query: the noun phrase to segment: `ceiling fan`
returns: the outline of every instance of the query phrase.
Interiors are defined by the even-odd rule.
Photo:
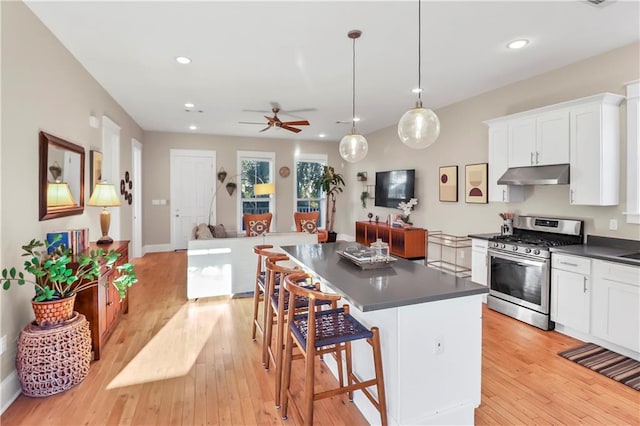
[[[272,107],[273,117],[264,116],[267,120],[266,127],[258,132],[263,132],[273,127],[280,128],[296,133],[298,133],[302,130],[291,126],[307,126],[311,124],[307,120],[289,121],[281,121],[277,115],[280,110],[279,107]],[[259,124],[263,125],[266,123],[260,122],[238,122],[244,124]]]

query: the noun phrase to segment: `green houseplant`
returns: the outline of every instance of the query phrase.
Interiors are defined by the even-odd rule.
[[[28,244],[22,246],[23,256],[27,257],[22,268],[33,277],[28,277],[22,272],[13,267],[2,269],[0,281],[4,290],[9,290],[14,282],[21,286],[27,283],[34,285],[35,295],[32,301],[38,325],[52,325],[70,318],[73,313],[73,304],[76,294],[100,284],[99,280],[101,268],[114,269],[118,272],[118,276],[111,283],[116,287],[122,300],[126,295],[127,289],[137,281],[133,265],[129,264],[115,265],[120,254],[113,250],[106,252],[101,248],[82,253],[74,257],[69,249],[64,244],[58,245],[59,238],[55,238],[52,242],[42,241],[33,238]],[[40,303],[53,303],[58,301],[67,308],[67,312],[62,313],[56,318],[38,318]]]
[[[342,175],[336,172],[333,166],[323,166],[323,173],[314,180],[314,186],[316,190],[322,190],[327,195],[326,206],[326,228],[329,234],[329,241],[336,241],[336,234],[333,230],[336,210],[336,196],[343,191],[343,187],[346,185]]]

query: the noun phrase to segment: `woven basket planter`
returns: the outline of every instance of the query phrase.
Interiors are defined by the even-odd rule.
[[[61,299],[42,302],[38,302],[32,301],[32,305],[35,316],[35,320],[38,325],[42,327],[49,327],[61,324],[73,317],[73,311],[76,295],[74,294],[73,296]]]

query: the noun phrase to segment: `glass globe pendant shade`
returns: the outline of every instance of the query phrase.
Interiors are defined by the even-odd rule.
[[[339,145],[339,151],[342,158],[347,161],[353,163],[360,161],[365,157],[368,151],[368,144],[364,136],[352,133],[343,137]]]
[[[398,124],[398,135],[401,141],[410,148],[417,149],[423,149],[433,144],[439,136],[440,132],[440,123],[436,114],[430,109],[424,108],[420,105],[404,113]]]

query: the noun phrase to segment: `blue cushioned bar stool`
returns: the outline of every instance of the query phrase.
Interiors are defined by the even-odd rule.
[[[262,323],[258,320],[259,312],[259,304],[264,301],[264,296],[266,276],[266,272],[264,268],[264,263],[266,258],[270,257],[275,261],[284,260],[289,259],[287,255],[283,253],[268,251],[274,247],[271,245],[257,245],[252,249],[257,256],[257,265],[256,276],[253,299],[253,318],[251,336],[254,341],[256,340],[256,333],[258,329],[264,336],[263,326],[266,315],[266,310],[263,311],[263,319]]]
[[[331,397],[347,392],[349,400],[353,401],[353,391],[361,389],[380,414],[382,426],[387,424],[386,402],[381,354],[379,331],[377,327],[368,329],[349,314],[349,306],[345,305],[341,308],[316,311],[317,304],[329,302],[334,304],[340,299],[339,295],[323,293],[317,290],[305,288],[299,285],[299,274],[293,274],[286,277],[283,285],[290,294],[290,300],[288,312],[288,322],[284,361],[282,407],[282,418],[287,420],[288,406],[290,400],[305,424],[313,424],[314,401]],[[345,351],[346,358],[347,384],[339,376],[339,387],[321,392],[315,392],[315,357],[328,353],[338,353]],[[375,371],[375,378],[362,381],[353,374],[352,364],[351,341],[365,339],[372,348]],[[305,375],[304,394],[301,410],[293,396],[291,388],[291,376],[294,345],[298,347],[305,362]],[[307,311],[303,313],[295,313],[292,301],[297,297],[306,297],[309,301]],[[377,400],[368,388],[375,385],[377,389]]]

